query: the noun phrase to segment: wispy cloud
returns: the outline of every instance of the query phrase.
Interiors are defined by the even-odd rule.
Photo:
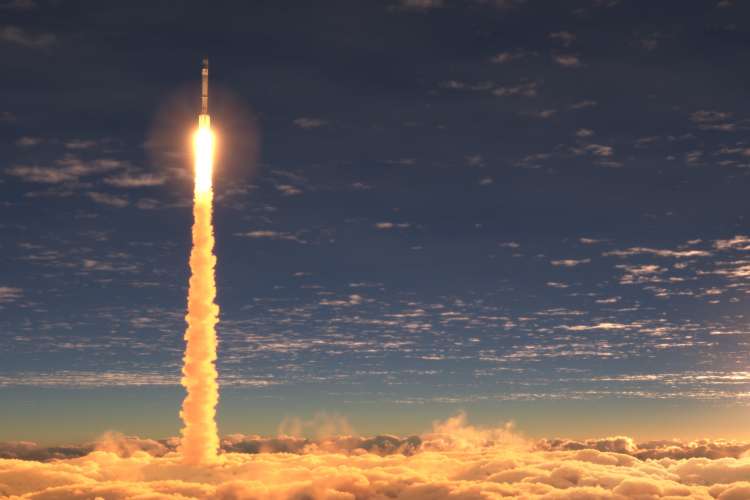
[[[122,188],[133,188],[150,187],[162,185],[166,182],[166,176],[149,173],[145,173],[125,172],[116,176],[111,176],[104,179],[105,183],[112,186]]]
[[[614,151],[612,147],[604,145],[596,144],[590,144],[586,146],[585,145],[585,149],[593,154],[593,155],[603,157],[608,157],[612,156]]]
[[[90,161],[84,161],[74,156],[67,156],[55,162],[56,166],[52,167],[32,165],[16,165],[7,169],[6,173],[27,182],[50,184],[78,181],[80,178],[105,173],[127,166],[127,164],[121,161],[107,158],[98,159]]]
[[[0,286],[0,303],[7,303],[15,301],[22,297],[23,293],[21,289],[13,287],[5,286]]]
[[[713,244],[716,249],[721,250],[733,249],[736,250],[750,250],[750,237],[743,235],[736,235],[729,239],[723,239],[715,240]]]
[[[554,56],[554,61],[559,65],[568,68],[578,68],[583,66],[582,62],[578,56],[570,54],[562,54]]]
[[[385,230],[399,228],[403,229],[408,228],[412,225],[408,223],[381,222],[378,222],[374,224],[375,229]]]
[[[74,139],[69,141],[65,142],[64,146],[68,149],[75,150],[90,149],[94,147],[98,144],[97,141],[89,140]]]
[[[293,196],[302,194],[303,190],[296,186],[289,184],[279,184],[274,187],[285,196]]]
[[[328,121],[319,118],[305,117],[300,117],[293,120],[294,125],[300,128],[307,129],[319,128],[327,125]]]
[[[622,250],[614,250],[602,253],[602,255],[607,256],[628,257],[628,256],[648,254],[661,257],[682,258],[707,257],[712,255],[711,252],[703,250],[681,250],[659,249],[644,247],[632,247]]]
[[[598,105],[598,102],[593,100],[582,100],[570,105],[570,109],[577,110],[595,107]]]
[[[515,49],[517,50],[499,52],[490,58],[490,62],[497,64],[505,64],[517,60],[523,59],[535,53],[520,49]]]
[[[732,112],[727,112],[711,110],[699,110],[690,114],[690,120],[698,126],[701,130],[727,131],[731,131],[735,130],[736,126],[734,123],[728,121],[732,116]]]
[[[128,206],[129,202],[127,198],[122,196],[119,196],[101,192],[96,192],[92,191],[85,194],[93,201],[100,204],[118,208],[123,208]]]
[[[466,155],[464,158],[466,165],[475,167],[479,167],[484,166],[484,160],[481,154],[474,154],[472,155]]]
[[[257,239],[283,240],[294,241],[300,243],[308,243],[295,235],[290,233],[271,230],[255,230],[242,233],[235,233],[235,236]]]
[[[0,28],[0,41],[11,43],[31,48],[44,48],[49,47],[57,43],[57,39],[55,35],[50,33],[30,33],[22,28],[14,26],[4,26]]]
[[[539,86],[537,82],[531,81],[533,82],[522,82],[515,85],[499,86],[492,91],[492,94],[503,97],[511,96],[534,97],[537,95]]]
[[[620,323],[603,322],[591,325],[576,325],[570,326],[564,325],[559,328],[570,331],[578,331],[601,330],[620,330],[632,328],[632,325],[629,325]]]
[[[42,143],[43,139],[39,137],[23,136],[16,141],[16,145],[23,148],[33,147]]]
[[[553,266],[572,267],[578,266],[584,264],[590,263],[592,259],[587,258],[583,259],[569,259],[553,260],[550,262]]]
[[[561,31],[557,32],[549,33],[548,38],[559,41],[564,47],[569,47],[577,38],[575,34],[571,32],[567,31]]]

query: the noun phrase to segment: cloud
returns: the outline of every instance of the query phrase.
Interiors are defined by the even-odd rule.
[[[165,176],[149,173],[144,173],[124,172],[122,174],[105,178],[104,182],[109,185],[122,188],[132,188],[149,187],[161,185],[167,181]]]
[[[485,91],[489,90],[493,88],[495,84],[493,82],[485,81],[473,84],[455,80],[449,80],[440,83],[439,86],[442,88],[453,90],[478,91]]]
[[[385,222],[378,222],[374,224],[374,228],[382,230],[387,230],[397,228],[405,229],[410,227],[412,225],[409,223],[398,223],[383,221]]]
[[[481,154],[475,154],[473,155],[468,155],[464,157],[465,161],[465,163],[469,166],[475,166],[480,167],[484,165],[484,160]]]
[[[257,230],[243,233],[235,233],[235,236],[259,239],[283,240],[294,241],[301,243],[306,243],[306,241],[302,240],[295,235],[288,233],[270,230]]]
[[[607,322],[601,322],[593,325],[578,325],[570,326],[564,325],[559,328],[570,331],[578,331],[601,330],[617,330],[628,329],[633,326],[619,323]]]
[[[44,141],[39,137],[23,136],[16,141],[16,145],[20,147],[30,147],[35,146],[40,144]]]
[[[80,388],[113,387],[173,386],[180,386],[180,377],[175,374],[167,374],[152,372],[94,371],[57,370],[53,372],[19,372],[13,375],[0,375],[0,387],[36,387],[53,388],[57,387]],[[222,386],[263,387],[276,384],[274,380],[263,378],[236,377],[224,373],[220,378]],[[82,267],[86,271],[109,272],[125,272],[135,270],[136,266],[125,266],[117,267],[110,263],[88,259],[83,262]],[[135,325],[140,323],[136,321]]]
[[[300,117],[293,120],[294,125],[301,128],[306,129],[310,129],[322,127],[327,125],[328,121],[317,118],[305,117]]]
[[[626,257],[636,255],[645,255],[643,254],[653,255],[661,257],[682,258],[707,257],[712,255],[711,252],[700,250],[680,250],[658,249],[643,247],[633,247],[622,250],[615,250],[606,252],[601,255],[606,256]]]
[[[588,108],[595,107],[598,105],[597,101],[591,100],[583,100],[575,103],[570,106],[570,108],[576,110]]]
[[[160,208],[162,205],[160,201],[155,199],[149,198],[142,198],[135,202],[136,209],[145,210],[154,210]]]
[[[736,128],[735,124],[726,122],[728,120],[732,117],[732,113],[712,110],[699,110],[690,114],[690,120],[694,123],[698,124],[699,128],[703,130],[727,131],[731,131]]]
[[[75,139],[70,141],[69,141],[64,144],[65,148],[73,150],[89,149],[95,147],[97,144],[97,142],[92,140],[85,140]]]
[[[613,147],[609,146],[597,144],[589,144],[584,147],[584,151],[585,150],[589,152],[595,156],[604,157],[609,157],[613,155]]]
[[[544,110],[527,113],[528,115],[536,118],[545,119],[551,118],[557,114],[557,110],[553,109],[546,109]]]
[[[5,303],[13,302],[22,297],[23,293],[21,289],[12,287],[4,286],[0,286],[0,304]]]
[[[60,169],[56,168],[26,165],[16,165],[6,170],[7,175],[18,177],[27,182],[54,184],[76,180],[77,176],[64,169]]]
[[[0,27],[0,41],[3,41],[31,48],[45,48],[54,45],[57,41],[56,35],[47,33],[32,34],[19,27],[11,26]]]
[[[92,444],[45,450],[29,442],[0,444],[0,465],[0,495],[38,500],[62,500],[92,498],[230,499],[249,498],[264,500],[292,498],[331,499],[373,498],[434,499],[514,498],[577,499],[653,499],[660,498],[733,499],[746,498],[750,488],[750,459],[745,458],[746,444],[720,441],[636,443],[626,435],[584,440],[551,439],[534,442],[517,435],[510,425],[486,428],[468,425],[465,415],[434,423],[432,431],[413,437],[380,436],[365,438],[354,436],[334,436],[311,440],[290,436],[269,437],[230,435],[220,441],[224,451],[218,464],[203,467],[183,465],[174,449],[177,439],[151,440],[111,433]],[[30,460],[34,456],[47,457],[47,461]]]
[[[554,260],[550,263],[555,266],[570,267],[574,267],[583,264],[591,263],[591,259],[585,258],[587,259],[570,259]]]
[[[627,285],[647,283],[656,283],[662,281],[661,274],[665,273],[668,269],[652,264],[645,264],[643,265],[618,265],[614,267],[624,270],[624,273],[619,282],[620,284]]]
[[[128,199],[124,197],[100,192],[95,192],[87,192],[86,195],[93,201],[97,203],[113,207],[119,208],[123,208],[129,205]]]
[[[82,178],[109,172],[127,166],[123,161],[105,158],[88,161],[81,160],[75,156],[68,155],[61,159],[56,161],[54,166],[20,165],[15,165],[5,170],[6,174],[17,177],[26,182],[48,184],[56,184],[68,182],[75,182]]]
[[[634,43],[640,48],[649,52],[653,51],[657,49],[662,39],[669,38],[664,34],[657,32],[652,33],[637,37]]]
[[[716,249],[721,250],[733,249],[738,250],[750,250],[750,237],[743,235],[736,235],[730,239],[721,239],[714,241],[713,245]]]
[[[342,306],[351,306],[360,305],[364,300],[362,296],[358,294],[351,294],[345,299],[336,299],[332,300],[324,299],[319,302],[320,305],[337,307]]]
[[[695,111],[690,114],[690,120],[695,123],[708,123],[722,121],[727,119],[731,117],[732,113],[725,111],[716,111],[701,109],[703,110]]]
[[[703,458],[713,460],[728,458],[739,459],[745,457],[750,450],[750,443],[722,440],[713,441],[704,439],[695,441],[685,442],[673,440],[650,441],[642,443],[636,443],[632,438],[624,436],[616,436],[596,439],[577,440],[561,439],[542,439],[535,444],[535,449],[549,451],[566,451],[588,449],[631,455],[641,460],[660,460],[664,459],[683,460],[694,458]]]
[[[576,40],[576,36],[574,33],[566,31],[561,31],[557,32],[549,33],[548,38],[559,41],[563,46],[568,47]]]
[[[515,60],[523,59],[532,54],[530,52],[520,49],[516,49],[518,50],[500,52],[494,55],[490,60],[493,64],[503,64],[508,63]]]
[[[579,57],[575,55],[568,54],[566,55],[558,55],[554,56],[554,61],[559,65],[568,68],[575,68],[582,67],[582,63],[579,58]]]
[[[108,272],[132,272],[137,270],[138,266],[130,264],[117,264],[110,262],[87,258],[82,261],[81,266],[85,271]],[[113,206],[121,208],[124,206],[116,204],[112,201],[102,202],[100,203]]]
[[[590,129],[584,128],[582,128],[577,130],[575,135],[578,137],[583,138],[589,137],[593,135],[594,135],[594,131]]]
[[[535,97],[537,95],[538,85],[536,82],[522,82],[516,85],[502,86],[495,88],[492,92],[493,95],[505,97],[510,96]]]
[[[490,177],[485,177],[481,179],[480,178],[479,185],[484,186],[486,186],[490,185],[494,183],[494,179]]]
[[[275,186],[278,191],[282,193],[282,195],[287,196],[293,196],[302,194],[303,190],[294,185],[288,184],[279,184]]]

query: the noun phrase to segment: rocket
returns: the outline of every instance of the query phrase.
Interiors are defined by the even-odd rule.
[[[202,66],[202,81],[201,104],[201,115],[208,115],[208,58],[204,58]]]
[[[202,75],[201,98],[201,112],[199,115],[199,127],[204,127],[210,129],[210,118],[208,112],[208,57],[203,59],[201,75]]]

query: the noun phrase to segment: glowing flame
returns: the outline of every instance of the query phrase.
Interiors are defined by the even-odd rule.
[[[203,114],[199,116],[199,126],[194,136],[195,170],[195,194],[211,191],[212,187],[213,164],[214,150],[214,136],[210,126],[210,119],[209,115]]]
[[[180,414],[184,424],[179,450],[185,462],[192,464],[205,464],[216,460],[219,447],[218,429],[215,418],[218,395],[217,371],[215,365],[217,354],[217,339],[215,326],[218,322],[219,308],[214,302],[216,296],[215,273],[216,258],[213,253],[214,243],[212,220],[213,191],[212,186],[214,139],[208,115],[202,114],[199,118],[199,126],[194,137],[195,159],[194,223],[192,231],[193,246],[190,257],[191,275],[189,285],[186,342],[182,382],[187,391]]]

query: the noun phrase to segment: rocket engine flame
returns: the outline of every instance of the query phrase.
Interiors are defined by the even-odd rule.
[[[199,115],[199,126],[194,135],[194,146],[195,166],[194,170],[195,182],[195,194],[212,192],[213,163],[215,138],[210,126],[210,117],[206,114]]]
[[[209,114],[201,114],[197,131],[194,136],[194,224],[192,230],[192,249],[190,257],[191,276],[189,283],[187,322],[188,326],[185,333],[186,347],[184,358],[182,384],[187,391],[180,414],[184,424],[181,433],[182,437],[178,450],[185,463],[198,465],[216,461],[220,442],[215,417],[219,394],[215,363],[217,356],[217,337],[215,327],[218,322],[219,307],[214,302],[216,297],[214,241],[212,219],[213,199],[212,176],[215,138],[211,130]]]

